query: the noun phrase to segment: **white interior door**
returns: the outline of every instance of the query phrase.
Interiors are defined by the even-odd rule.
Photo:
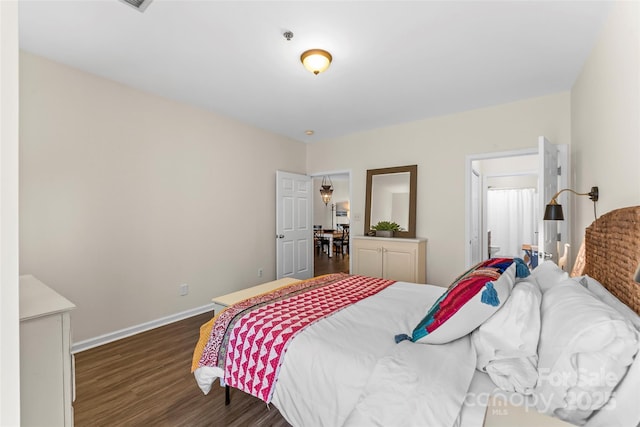
[[[277,278],[290,277],[301,279],[311,278],[313,274],[313,235],[311,202],[312,190],[311,180],[309,176],[280,171],[276,171],[276,246]]]
[[[557,193],[559,184],[559,168],[560,164],[558,147],[550,142],[542,135],[538,140],[539,156],[539,184],[538,188],[539,200],[539,208],[538,247],[539,255],[544,259],[551,259],[557,262],[558,258],[557,252],[558,240],[558,221],[544,221],[543,219],[546,206],[554,195]]]

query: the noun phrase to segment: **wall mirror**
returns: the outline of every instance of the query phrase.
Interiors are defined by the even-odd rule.
[[[416,234],[416,199],[417,165],[374,169],[367,170],[365,217],[365,223],[364,230],[366,235],[372,227],[380,221],[393,221],[400,225],[402,231],[394,233],[394,237],[414,238]]]

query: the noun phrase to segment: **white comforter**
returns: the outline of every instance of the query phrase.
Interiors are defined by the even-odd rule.
[[[406,341],[396,345],[393,337],[399,333],[410,333],[444,289],[439,287],[398,282],[383,291],[308,327],[291,342],[280,371],[272,401],[293,426],[427,426],[453,426],[459,415],[475,370],[476,356],[468,336],[445,345],[416,344]]]

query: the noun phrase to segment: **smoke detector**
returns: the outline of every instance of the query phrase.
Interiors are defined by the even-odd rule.
[[[129,5],[137,10],[141,12],[144,12],[145,10],[151,2],[153,0],[119,0],[124,3]]]

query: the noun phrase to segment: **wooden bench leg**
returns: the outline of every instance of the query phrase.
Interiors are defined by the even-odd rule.
[[[230,389],[228,385],[225,385],[225,406],[228,406],[230,403]]]

